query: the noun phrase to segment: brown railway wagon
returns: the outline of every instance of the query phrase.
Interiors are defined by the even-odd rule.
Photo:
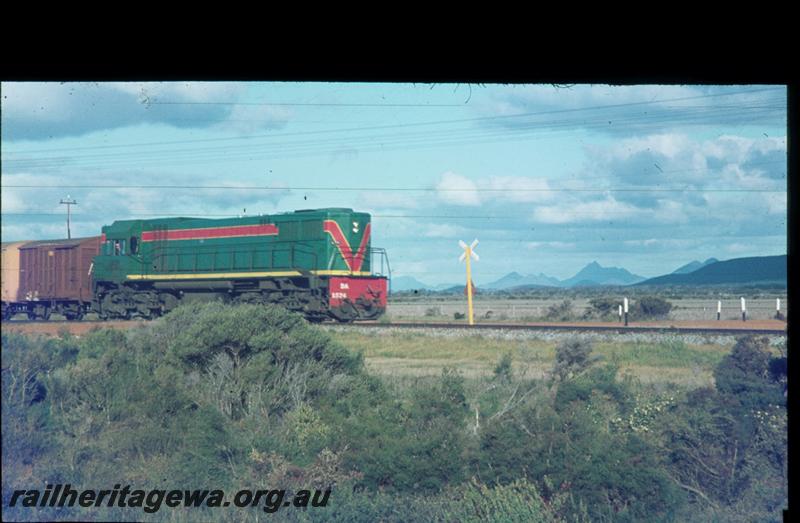
[[[12,302],[17,301],[20,281],[20,255],[19,248],[29,242],[23,241],[21,242],[8,242],[2,243],[2,256],[0,265],[2,272],[0,279],[1,294],[3,303]]]
[[[100,236],[95,237],[64,240],[54,240],[30,242],[20,247],[20,277],[18,301],[28,303],[27,311],[37,317],[48,316],[51,311],[78,317],[87,310],[92,300],[92,282],[90,272],[93,257],[99,254]]]
[[[19,297],[28,300],[64,300],[91,301],[92,297],[91,277],[89,272],[93,258],[99,254],[100,236],[96,237],[66,240],[55,240],[30,242],[20,248],[20,284]]]

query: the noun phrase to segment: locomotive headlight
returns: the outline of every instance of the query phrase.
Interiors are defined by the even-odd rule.
[[[359,223],[357,222],[352,222],[353,226],[353,233],[358,233],[359,227]]]

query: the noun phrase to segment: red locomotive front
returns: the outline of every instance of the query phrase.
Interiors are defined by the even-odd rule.
[[[375,319],[385,312],[387,301],[387,279],[383,277],[330,277],[329,282],[329,305],[332,314],[341,321],[350,321],[354,319]]]

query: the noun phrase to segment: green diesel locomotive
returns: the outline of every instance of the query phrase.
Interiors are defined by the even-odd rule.
[[[214,299],[251,303],[275,303],[302,313],[313,322],[329,318],[344,321],[375,319],[385,311],[388,288],[386,276],[372,274],[375,261],[388,270],[388,260],[381,249],[372,249],[370,243],[371,226],[369,214],[341,207],[224,219],[174,218],[117,221],[102,228],[100,252],[94,259],[91,269],[95,311],[103,318],[156,317],[183,302]]]

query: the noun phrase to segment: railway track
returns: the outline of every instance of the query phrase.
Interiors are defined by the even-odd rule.
[[[632,324],[625,326],[615,323],[477,323],[471,326],[466,323],[397,321],[389,323],[373,321],[348,324],[336,323],[326,323],[322,325],[333,325],[346,328],[353,326],[378,329],[387,328],[429,329],[514,330],[562,331],[583,332],[604,332],[617,334],[638,333],[679,334],[757,335],[787,336],[786,323],[774,320],[755,320],[750,322],[721,321],[718,326],[711,322],[677,322],[661,324],[650,323]],[[146,323],[146,320],[135,319],[131,320],[83,320],[79,321],[61,320],[19,320],[3,321],[3,330],[15,330],[23,332],[54,334],[67,330],[73,333],[82,333],[97,327],[120,328],[130,328]]]
[[[585,332],[605,332],[621,334],[632,333],[688,334],[765,335],[773,335],[783,336],[787,335],[785,324],[783,328],[758,328],[725,326],[713,327],[702,325],[695,326],[655,325],[633,325],[625,326],[617,324],[607,324],[603,325],[593,324],[545,324],[477,323],[471,326],[464,323],[412,322],[394,322],[390,323],[368,322],[361,322],[352,325],[360,327],[379,328],[415,328],[438,329],[464,329],[483,330],[488,329],[562,331]]]

